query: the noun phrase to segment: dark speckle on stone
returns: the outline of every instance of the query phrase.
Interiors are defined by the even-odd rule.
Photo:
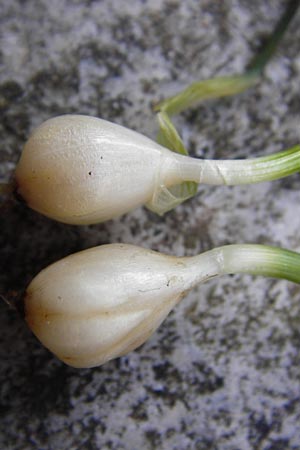
[[[8,107],[11,103],[15,102],[22,96],[24,91],[20,84],[13,80],[7,80],[0,84],[0,110]]]
[[[135,420],[143,422],[144,422],[150,419],[149,418],[147,411],[147,404],[148,398],[140,400],[137,404],[136,404],[132,406],[132,410],[130,414],[131,417]]]
[[[261,445],[261,444],[266,438],[272,429],[274,429],[275,423],[268,423],[268,422],[265,416],[263,415],[259,417],[254,417],[254,415],[250,416],[251,425],[249,438],[253,446],[257,448]]]
[[[157,448],[161,448],[162,444],[161,436],[159,432],[157,430],[153,429],[148,429],[150,430],[145,431],[145,436],[148,441],[150,445],[150,449],[152,450],[156,450]]]

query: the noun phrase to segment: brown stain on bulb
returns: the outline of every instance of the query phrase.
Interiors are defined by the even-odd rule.
[[[34,332],[38,327],[38,323],[37,316],[34,311],[34,308],[30,307],[30,303],[32,298],[32,294],[30,292],[26,291],[24,298],[24,317],[30,329]]]

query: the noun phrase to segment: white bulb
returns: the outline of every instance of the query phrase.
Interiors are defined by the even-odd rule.
[[[101,119],[78,115],[65,115],[46,121],[34,131],[25,146],[15,172],[15,177],[18,193],[31,208],[47,216],[59,221],[72,224],[89,224],[104,221],[125,213],[151,200],[157,186],[164,184],[173,184],[181,180],[174,154],[143,135],[123,127]]]
[[[93,248],[67,257],[45,269],[36,276],[27,289],[25,299],[25,317],[30,327],[42,343],[66,363],[75,367],[89,367],[102,364],[106,361],[124,354],[142,344],[156,329],[181,297],[192,275],[184,261],[144,249],[128,245],[115,244]]]
[[[130,245],[110,244],[83,251],[69,256],[51,265],[39,273],[28,286],[25,295],[25,317],[31,329],[45,346],[66,363],[75,367],[93,367],[129,352],[144,343],[160,324],[185,293],[195,285],[216,276],[227,273],[243,273],[258,274],[279,277],[300,283],[300,254],[261,245],[231,245],[220,247],[193,257],[177,258]]]

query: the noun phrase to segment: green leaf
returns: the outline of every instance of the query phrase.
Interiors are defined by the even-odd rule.
[[[235,244],[221,247],[211,250],[212,257],[216,253],[216,258],[220,258],[220,254],[222,257],[222,273],[245,273],[255,275],[259,275],[277,278],[285,279],[296,283],[300,283],[300,254],[289,250],[265,245],[245,244]]]
[[[154,107],[154,111],[164,111],[171,115],[177,114],[186,109],[203,100],[233,95],[240,93],[253,86],[258,80],[267,64],[275,52],[282,39],[284,34],[297,11],[299,6],[299,0],[290,0],[287,4],[285,11],[277,23],[273,31],[262,48],[249,63],[244,74],[225,77],[219,77],[193,83],[181,92],[161,102]]]
[[[154,108],[155,111],[162,111],[171,115],[177,114],[186,109],[203,100],[228,96],[240,93],[251,87],[257,82],[258,78],[255,74],[244,74],[242,75],[238,75],[226,77],[221,77],[195,82],[179,93],[157,104]]]
[[[194,182],[187,181],[187,182],[167,188],[166,186],[160,185],[154,194],[150,202],[146,205],[149,209],[158,214],[161,215],[173,209],[180,204],[190,198],[196,195],[198,185]],[[164,112],[157,113],[157,118],[159,125],[159,130],[157,140],[161,145],[177,153],[184,155],[189,155],[184,145],[182,140],[167,114]]]
[[[172,123],[166,112],[160,112],[156,115],[159,125],[159,132],[157,138],[158,143],[164,146],[173,151],[184,155],[188,155],[188,152],[185,147],[180,136],[179,135],[176,129]]]

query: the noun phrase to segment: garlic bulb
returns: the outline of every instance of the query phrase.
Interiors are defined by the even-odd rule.
[[[300,255],[289,251],[258,245],[231,245],[218,248],[194,257],[176,258],[131,245],[111,244],[86,250],[69,256],[51,265],[39,273],[28,286],[24,298],[26,322],[42,343],[64,362],[74,367],[93,367],[120,356],[140,346],[156,329],[184,294],[196,284],[225,273],[244,273],[268,275],[300,282]]]
[[[16,191],[31,208],[49,217],[62,222],[80,225],[101,222],[123,214],[143,204],[151,204],[151,209],[158,212],[162,210],[160,203],[163,196],[165,202],[174,200],[166,195],[169,188],[185,181],[212,184],[241,184],[269,180],[288,175],[300,169],[300,146],[280,154],[252,160],[218,161],[196,159],[175,153],[163,147],[142,135],[118,125],[96,118],[79,115],[66,115],[51,119],[45,122],[34,131],[25,146],[15,172]],[[164,203],[164,210],[168,209]]]

